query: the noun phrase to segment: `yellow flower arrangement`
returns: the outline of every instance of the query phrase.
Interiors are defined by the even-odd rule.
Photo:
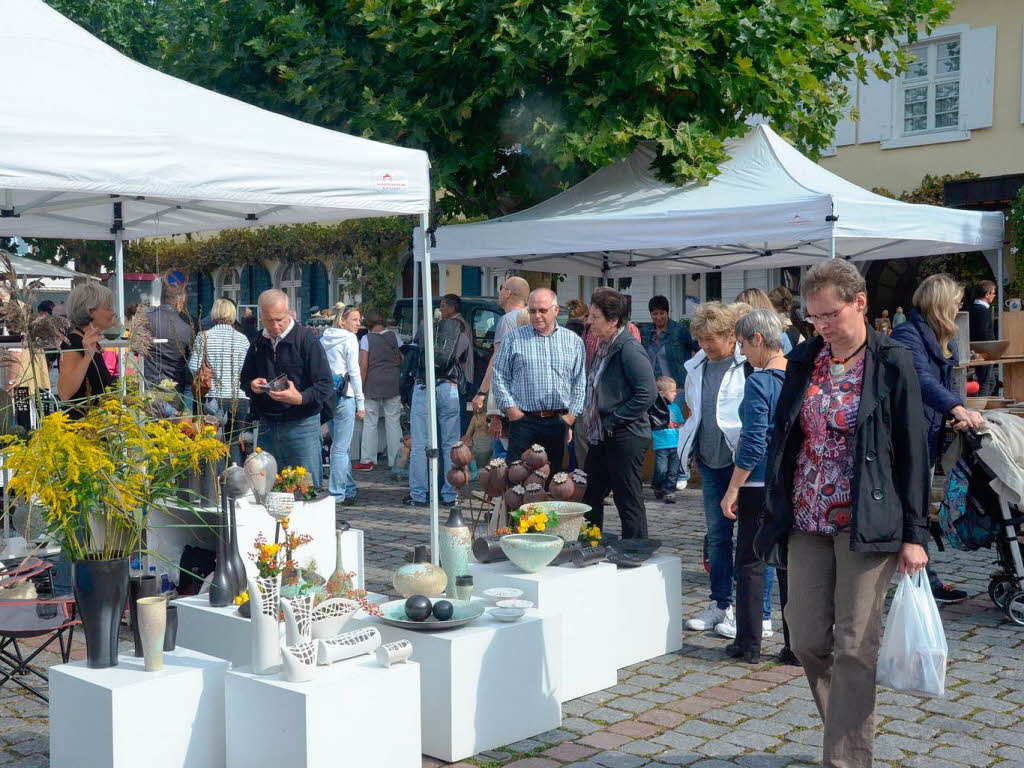
[[[582,543],[585,543],[592,547],[599,546],[602,536],[601,529],[596,525],[585,523],[578,540]]]
[[[316,497],[316,490],[313,486],[311,478],[305,467],[285,467],[276,475],[273,490],[277,492],[283,492],[296,494],[297,498],[310,499]]]
[[[556,515],[542,512],[534,512],[524,508],[510,514],[514,524],[514,531],[521,534],[526,533],[541,533],[545,531],[549,525],[556,526],[558,522]]]

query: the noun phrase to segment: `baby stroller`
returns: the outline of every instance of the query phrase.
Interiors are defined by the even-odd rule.
[[[997,570],[992,574],[989,585],[989,596],[1014,624],[1024,627],[1024,567],[1018,534],[1024,519],[1020,512],[1024,505],[1024,470],[1012,458],[1012,445],[1001,439],[999,428],[1002,417],[1017,420],[1024,427],[1024,420],[1008,414],[987,414],[986,419],[992,421],[993,431],[968,432],[960,435],[946,456],[945,465],[955,457],[955,462],[948,468],[945,493],[939,509],[939,525],[946,539],[953,547],[967,551],[995,546]],[[1018,425],[1010,423],[1012,429],[1019,429]]]

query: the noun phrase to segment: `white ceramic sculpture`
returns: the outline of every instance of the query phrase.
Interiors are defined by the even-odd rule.
[[[286,642],[288,646],[296,646],[311,640],[311,626],[314,597],[311,593],[303,596],[287,599],[281,599],[281,607],[284,615],[286,635]]]
[[[137,601],[137,613],[145,667],[146,671],[158,671],[162,669],[162,660],[166,623],[167,601],[164,596],[141,597]]]
[[[275,457],[258,447],[255,452],[249,455],[244,464],[243,468],[248,478],[258,504],[265,504],[265,497],[271,490],[276,479],[277,469],[277,463]]]
[[[376,657],[379,664],[384,667],[388,668],[396,664],[405,662],[411,657],[413,650],[412,644],[407,640],[399,640],[394,642],[382,645],[376,649]]]
[[[360,607],[356,601],[343,598],[333,598],[324,601],[312,609],[312,639],[316,640],[333,638],[338,635],[349,620]]]
[[[317,642],[309,641],[298,645],[281,647],[282,662],[281,677],[284,681],[298,683],[310,681],[314,677],[317,659]]]
[[[371,653],[381,645],[382,639],[379,631],[374,626],[348,632],[325,640],[318,640],[318,665],[325,666],[346,659],[365,654]]]
[[[273,674],[281,665],[280,631],[278,617],[280,597],[281,574],[271,578],[251,577],[246,580],[251,604],[251,668],[254,674],[261,675]]]
[[[269,514],[278,522],[290,516],[293,510],[295,503],[294,495],[291,493],[273,491],[266,494],[265,506]]]

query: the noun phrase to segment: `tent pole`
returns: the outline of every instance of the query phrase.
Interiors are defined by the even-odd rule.
[[[993,253],[996,263],[996,276],[997,294],[996,305],[994,314],[998,329],[997,338],[1003,338],[1004,331],[1001,325],[1001,316],[1004,306],[1004,286],[1003,288],[1004,274],[1003,253],[1002,249],[994,249]],[[996,374],[1002,382],[1004,373],[1002,363],[996,367]]]
[[[427,463],[431,536],[431,559],[434,564],[439,564],[439,513],[437,473],[438,463],[438,446],[436,384],[434,370],[434,353],[432,301],[423,300],[423,359],[425,363],[425,373],[427,404],[427,424],[428,430]],[[432,297],[429,222],[429,212],[424,212],[421,216],[420,226],[423,239],[422,281],[424,297]]]
[[[114,250],[117,286],[117,316],[124,327],[125,321],[125,300],[123,230],[122,202],[115,202],[113,208]],[[118,369],[122,397],[126,392],[127,379],[125,365],[126,357],[124,347],[118,347]]]
[[[413,255],[413,291],[412,304],[413,308],[412,317],[412,339],[415,339],[419,324],[418,319],[418,314],[419,309],[418,305],[420,290],[420,272],[416,269],[414,253]]]

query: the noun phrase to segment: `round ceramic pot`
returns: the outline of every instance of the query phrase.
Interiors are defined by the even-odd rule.
[[[448,577],[444,570],[433,564],[427,559],[425,546],[416,546],[414,553],[414,562],[402,566],[397,570],[393,579],[393,584],[397,592],[405,599],[420,594],[429,598],[440,596],[447,586]]]
[[[550,564],[563,549],[563,539],[556,535],[540,534],[512,534],[504,536],[500,539],[500,546],[512,563],[522,570],[528,573],[536,573],[541,571]]]
[[[268,512],[275,520],[280,521],[291,514],[296,504],[293,493],[281,492],[270,492],[266,494],[266,508]]]
[[[557,515],[558,524],[554,526],[548,524],[544,533],[558,536],[570,543],[576,542],[584,524],[584,515],[591,510],[590,506],[581,503],[568,501],[544,501],[531,503],[526,505],[531,512],[539,512]]]

